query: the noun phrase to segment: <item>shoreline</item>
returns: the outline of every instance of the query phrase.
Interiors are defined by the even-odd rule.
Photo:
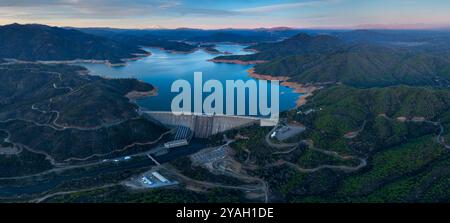
[[[192,50],[188,51],[181,51],[173,50],[169,50],[162,48],[159,49],[165,51],[166,51],[166,52],[174,54],[189,54],[197,52],[199,49],[200,51],[200,48],[196,48]]]
[[[264,63],[268,62],[269,61],[261,60],[248,61],[234,60],[216,59],[210,59],[209,62],[220,63],[234,64],[247,65],[252,65]]]
[[[112,63],[108,60],[86,59],[61,60],[53,60],[43,61],[39,60],[33,61],[27,61],[15,59],[6,59],[6,63],[1,63],[4,64],[44,64],[48,65],[55,64],[59,64],[76,65],[81,63],[98,64],[104,64],[113,67],[126,66],[128,61],[135,61],[152,55],[151,52],[147,52],[149,53],[141,54],[134,54],[135,57],[127,58],[122,58],[122,63]]]
[[[213,49],[217,50],[217,51],[213,51],[207,48],[200,48],[203,50],[207,53],[213,55],[226,55],[224,54],[226,53],[222,52],[219,51],[215,48]]]
[[[259,53],[259,51],[255,49],[248,49],[244,48],[243,51],[245,52],[249,52],[254,54]]]
[[[321,87],[316,86],[309,84],[302,84],[297,82],[287,81],[291,78],[284,76],[280,76],[264,75],[255,73],[254,68],[250,68],[252,69],[247,70],[248,74],[248,76],[256,79],[263,80],[277,80],[281,82],[280,85],[283,86],[287,87],[293,90],[294,93],[303,94],[301,95],[300,95],[296,101],[296,108],[298,108],[303,105],[307,103],[307,98],[311,96],[312,96],[315,91],[320,89]]]
[[[136,54],[132,54],[136,57],[129,58],[127,58],[121,59],[125,62],[130,61],[134,61],[147,57],[152,56],[152,53],[150,52],[146,52],[148,53]]]
[[[154,49],[156,49],[167,52],[167,53],[176,54],[189,54],[194,53],[202,48],[198,48],[198,47],[193,49],[189,51],[184,51],[170,50],[160,47],[143,46],[143,48]]]
[[[125,96],[126,97],[132,102],[136,104],[136,100],[142,99],[143,98],[157,96],[159,91],[159,89],[152,84],[153,88],[152,90],[148,91],[138,91],[134,90],[127,93]]]

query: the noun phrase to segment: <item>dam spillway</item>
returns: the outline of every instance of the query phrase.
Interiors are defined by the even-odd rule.
[[[199,138],[207,138],[213,135],[224,132],[229,130],[252,125],[260,123],[260,119],[258,118],[242,116],[213,115],[191,114],[188,115],[184,114],[177,115],[171,112],[147,111],[142,113],[144,117],[150,120],[158,123],[168,127],[183,126],[190,128],[194,133],[194,137]]]

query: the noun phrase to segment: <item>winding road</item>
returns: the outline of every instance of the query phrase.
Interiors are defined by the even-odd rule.
[[[101,154],[93,154],[87,157],[81,158],[69,158],[61,162],[56,161],[51,155],[43,151],[39,151],[31,148],[23,144],[10,141],[11,133],[6,129],[0,129],[2,131],[6,132],[8,136],[5,140],[21,149],[25,149],[33,153],[44,155],[54,167],[54,168],[40,173],[17,177],[12,177],[0,178],[0,180],[21,179],[29,178],[65,170],[90,166],[96,165],[101,163],[101,161],[94,162],[77,165],[71,165],[67,162],[74,161],[85,161],[95,157],[101,157],[110,155],[116,152],[124,151],[134,146],[138,145],[143,146],[156,144],[167,134],[171,133],[171,130],[163,133],[157,139],[147,142],[134,142],[125,146],[121,149]],[[60,112],[55,110],[46,111],[39,109],[34,103],[31,107],[32,110],[40,112],[44,114],[55,113],[56,115],[51,124],[41,123],[29,119],[15,118],[0,120],[0,123],[6,123],[14,121],[20,121],[27,122],[40,127],[47,127],[57,131],[62,131],[71,129],[81,131],[92,131],[119,125],[129,120],[140,118],[139,117],[107,123],[104,123],[100,125],[91,127],[66,126],[56,123],[60,116]],[[53,98],[72,94],[78,91],[90,83],[84,84],[75,90],[71,87],[58,87],[57,83],[53,83],[52,86],[55,89],[60,89],[69,91],[65,94],[49,98],[50,103],[53,103]],[[45,72],[56,76],[62,82],[62,74],[57,72]],[[145,152],[141,153],[133,154],[130,156],[137,156],[147,153]],[[34,69],[28,69],[30,70],[34,71]]]
[[[447,149],[450,149],[450,145],[448,145],[445,143],[445,139],[443,135],[445,131],[445,129],[443,125],[442,126],[442,122],[438,121],[435,122],[427,120],[417,121],[409,120],[405,120],[405,122],[422,122],[430,124],[437,126],[439,126],[440,130],[439,134],[437,135],[436,140],[437,143],[442,145],[443,146]],[[379,117],[382,117],[390,121],[396,121],[395,119],[391,118],[384,114],[380,114]]]
[[[65,195],[82,192],[86,192],[95,190],[108,188],[119,185],[120,184],[108,184],[102,186],[90,188],[77,190],[67,191],[56,192],[54,193],[48,194],[42,197],[30,201],[28,202],[35,203],[41,203],[48,199],[56,196]]]
[[[283,160],[280,162],[278,162],[267,166],[277,166],[281,165],[286,164],[290,166],[303,173],[309,173],[316,172],[323,169],[329,169],[340,170],[346,172],[354,172],[359,170],[367,166],[367,161],[366,159],[354,156],[343,156],[334,151],[326,150],[315,148],[313,144],[308,142],[304,140],[300,142],[296,143],[282,143],[278,144],[274,143],[270,140],[270,137],[275,130],[280,126],[277,125],[266,135],[265,140],[268,145],[273,148],[279,149],[288,148],[292,149],[285,151],[281,151],[272,153],[272,155],[288,154],[296,150],[299,144],[306,144],[310,150],[322,153],[323,154],[344,160],[356,159],[360,161],[359,165],[355,166],[335,165],[321,165],[317,167],[313,168],[305,168],[301,167],[296,164]]]

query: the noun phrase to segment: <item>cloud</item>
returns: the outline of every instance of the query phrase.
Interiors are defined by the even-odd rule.
[[[421,1],[417,0],[400,0],[396,1],[382,0],[363,1],[359,0],[0,0],[0,24],[15,22],[28,23],[38,23],[80,26],[94,26],[99,24],[103,26],[138,27],[160,25],[171,27],[183,26],[204,27],[221,27],[268,26],[353,26],[359,24],[420,23],[447,24],[449,20],[448,9],[450,5],[450,1],[438,0]]]
[[[17,17],[26,18],[48,18],[53,16],[56,18],[120,18],[131,18],[166,17],[192,15],[200,16],[202,15],[217,16],[229,16],[238,14],[239,13],[227,10],[191,7],[190,5],[185,5],[183,1],[177,0],[130,0],[126,1],[122,0],[32,0],[0,0],[0,12],[15,12]],[[14,16],[12,13],[4,13],[1,17],[7,17]]]
[[[266,13],[270,12],[286,10],[299,8],[309,6],[313,6],[324,2],[325,1],[317,0],[314,0],[310,1],[305,1],[301,2],[289,3],[276,4],[264,6],[248,8],[244,8],[235,10],[236,12],[255,13]]]
[[[120,5],[125,6],[129,4],[133,5],[136,4],[145,5],[166,4],[174,1],[168,0],[170,1],[157,0],[131,0],[127,1],[117,0],[2,0],[0,3],[0,7],[5,6],[10,7],[14,6],[29,7],[34,7],[57,6],[65,6],[88,5],[96,6],[105,5]]]

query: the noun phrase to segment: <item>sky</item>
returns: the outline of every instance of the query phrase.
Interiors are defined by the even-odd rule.
[[[291,27],[300,28],[431,28],[450,27],[450,0],[0,0],[0,24],[19,23],[39,23],[57,26],[90,27],[141,28],[177,28],[184,27],[209,29],[232,28]]]

